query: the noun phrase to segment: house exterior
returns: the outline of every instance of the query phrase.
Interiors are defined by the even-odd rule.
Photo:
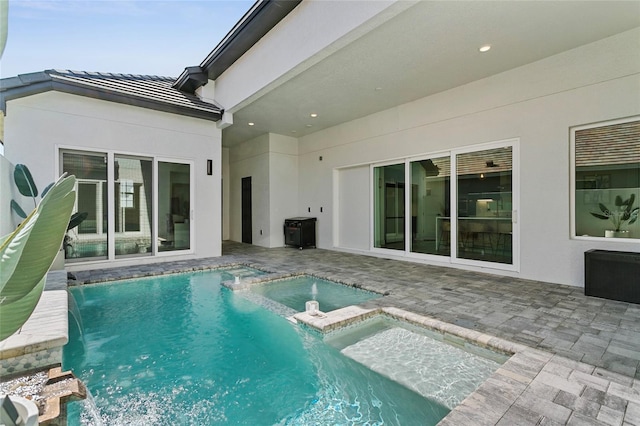
[[[220,255],[220,241],[227,239],[271,247],[284,246],[283,221],[289,217],[317,217],[317,247],[327,249],[427,263],[576,286],[584,284],[584,252],[593,249],[640,252],[640,222],[630,219],[640,200],[640,2],[461,2],[393,1],[338,2],[306,1],[258,1],[199,66],[189,67],[173,84],[173,90],[219,107],[215,121],[53,90],[4,101],[6,157],[14,163],[34,164],[40,181],[50,180],[60,172],[65,153],[106,152],[108,159],[149,159],[155,171],[163,161],[190,165],[190,214],[181,213],[180,180],[175,180],[177,197],[168,196],[169,207],[147,205],[155,213],[145,226],[114,217],[107,227],[114,230],[107,260],[114,264],[178,256],[204,257]],[[138,165],[118,182],[113,164],[112,210],[141,192],[149,166]],[[149,245],[143,253],[116,254],[118,232],[138,232],[136,227],[149,226]],[[612,221],[595,218],[603,203],[621,218],[635,196],[621,235],[605,238]],[[190,215],[188,251],[178,248],[175,225],[183,231],[185,218]],[[41,121],[47,132],[26,124]],[[212,176],[206,174],[210,158]]]
[[[86,213],[85,221],[67,233],[64,245],[67,265],[72,268],[75,263],[104,266],[105,262],[128,264],[172,258],[192,257],[196,252],[203,256],[219,256],[221,252],[220,204],[221,130],[216,127],[223,113],[219,106],[172,88],[175,79],[162,77],[90,73],[51,70],[3,80],[3,109],[5,113],[5,156],[14,164],[25,164],[30,169],[37,187],[42,189],[63,172],[77,175],[77,212]],[[3,226],[10,229],[22,219],[6,207],[3,211]],[[14,199],[28,211],[34,202],[12,190]],[[13,175],[5,170],[2,185],[12,187]]]

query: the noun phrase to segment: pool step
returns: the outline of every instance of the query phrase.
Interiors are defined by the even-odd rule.
[[[345,348],[341,352],[345,355],[386,377],[399,383],[425,397],[436,401],[450,409],[454,408],[500,367],[499,363],[476,355],[441,341],[399,327],[395,327],[378,333]]]

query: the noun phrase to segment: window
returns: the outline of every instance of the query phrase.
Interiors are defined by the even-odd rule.
[[[573,236],[579,238],[640,238],[640,223],[637,219],[640,200],[640,118],[634,118],[573,128],[571,132],[571,143],[573,175],[572,183],[573,229]]]
[[[450,229],[450,156],[438,158],[426,158],[410,162],[411,186],[411,252],[417,253],[449,256],[451,246]]]
[[[122,179],[119,184],[120,194],[120,207],[125,208],[134,208],[134,188],[132,180]]]
[[[405,164],[394,164],[374,168],[374,179],[375,183],[374,196],[374,247],[398,250],[405,250]]]
[[[78,227],[68,231],[65,240],[65,254],[68,261],[107,259],[136,256],[150,256],[160,252],[193,249],[191,238],[192,232],[192,167],[190,163],[179,163],[110,152],[104,153],[88,153],[66,150],[61,152],[61,171],[75,175],[77,179],[75,212],[85,213],[85,219]]]
[[[513,159],[511,145],[498,148],[462,153],[457,156],[457,218],[458,258],[511,264],[513,245],[512,241],[513,233],[512,179]]]
[[[158,162],[158,209],[159,225],[158,234],[160,242],[158,250],[162,251],[185,250],[191,248],[191,227],[190,222],[192,209],[191,204],[191,168],[189,164],[164,162]]]
[[[91,153],[63,152],[62,157],[62,171],[76,176],[76,199],[75,212],[86,214],[86,218],[81,222],[79,226],[68,231],[65,236],[63,244],[66,259],[101,258],[106,258],[108,253],[108,229],[107,225],[109,214],[107,207],[107,153]]]
[[[419,258],[431,257],[440,261],[446,257],[453,263],[487,266],[499,269],[518,270],[517,187],[518,183],[517,166],[518,141],[514,139],[458,149],[436,155],[410,158],[390,164],[372,165],[373,201],[372,250]]]
[[[149,159],[115,154],[114,159],[114,207],[115,229],[115,256],[128,256],[136,254],[152,254],[152,204],[153,198],[152,194],[153,182],[152,171],[153,161]]]

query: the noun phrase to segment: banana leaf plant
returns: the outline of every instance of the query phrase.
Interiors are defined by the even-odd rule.
[[[632,193],[628,199],[624,200],[620,195],[616,196],[614,203],[615,207],[614,209],[610,209],[602,203],[599,203],[600,212],[590,212],[592,216],[602,220],[610,220],[614,226],[614,231],[620,232],[623,225],[628,222],[629,225],[635,223],[638,218],[639,208],[632,208],[635,201],[635,194]]]
[[[53,184],[37,206],[17,228],[8,236],[0,237],[0,341],[10,336],[22,327],[34,310],[44,289],[47,273],[58,252],[65,234],[75,201],[75,176],[63,176]]]
[[[36,184],[28,167],[23,164],[17,164],[14,169],[14,182],[20,194],[26,197],[31,197],[34,203],[34,207],[37,205],[38,189]],[[87,218],[88,214],[84,212],[75,212],[71,217],[67,230],[70,230],[79,225]],[[12,210],[22,219],[27,219],[27,214],[25,211],[15,200],[11,200],[10,205]],[[51,183],[40,193],[43,198],[46,194],[55,183]]]

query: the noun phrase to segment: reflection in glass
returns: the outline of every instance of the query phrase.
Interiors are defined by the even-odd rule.
[[[427,159],[411,162],[411,251],[416,253],[445,255],[449,257],[451,240],[450,229],[450,211],[449,207],[450,191],[450,157]]]
[[[190,165],[186,164],[163,162],[158,162],[158,229],[159,251],[185,250],[191,248],[190,235],[191,204],[190,197]]]
[[[625,238],[640,238],[640,220],[633,221],[633,212],[640,204],[640,120],[588,128],[575,131],[575,231],[577,236]],[[604,220],[596,215],[605,216]],[[604,206],[604,213],[600,205]]]
[[[457,218],[458,258],[513,264],[512,228],[512,147],[505,147],[461,154],[457,158],[457,172],[458,206]]]
[[[374,180],[375,184],[374,195],[374,247],[401,250],[405,250],[405,237],[404,233],[405,221],[405,194],[405,168],[404,164],[387,165],[374,168]]]
[[[108,234],[107,225],[108,221],[107,196],[107,169],[106,154],[91,154],[63,152],[62,157],[62,171],[76,176],[76,204],[74,212],[86,213],[86,218],[76,227],[68,231],[64,239],[63,245],[66,259],[70,260],[88,258],[105,258],[108,254]]]
[[[153,185],[152,180],[152,160],[121,156],[115,155],[114,205],[115,227],[115,251],[117,256],[145,253],[150,255],[152,251],[152,213],[153,209],[152,194]]]

